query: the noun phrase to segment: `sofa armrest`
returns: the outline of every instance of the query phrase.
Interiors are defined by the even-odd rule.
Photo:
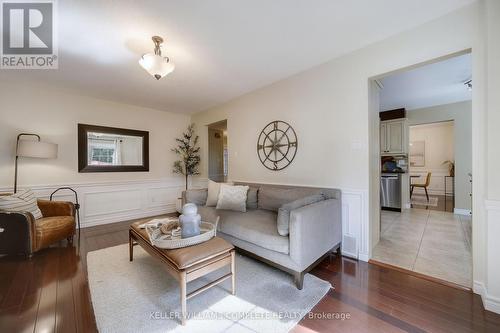
[[[197,205],[198,206],[204,206],[206,203],[207,198],[208,194],[208,190],[206,189],[191,189],[182,192],[182,205],[186,204],[187,203],[193,203]]]
[[[75,207],[72,202],[58,201],[54,201],[44,200],[38,199],[37,203],[42,213],[43,217],[66,216],[75,216]]]
[[[341,208],[341,199],[329,199],[305,206],[299,208],[291,211],[290,216],[290,231],[289,235],[290,243],[290,256],[293,261],[297,263],[302,270],[304,270],[322,256],[340,243],[342,235]]]
[[[36,237],[35,220],[32,214],[28,212],[6,212],[0,210],[0,254],[18,254],[22,253],[29,256],[33,253],[33,249],[37,246],[35,245]]]

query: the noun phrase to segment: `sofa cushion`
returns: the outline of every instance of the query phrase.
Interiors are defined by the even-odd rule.
[[[325,198],[323,194],[317,194],[313,195],[307,196],[285,204],[280,207],[278,211],[277,224],[277,229],[279,234],[283,236],[287,236],[289,234],[289,230],[290,212],[295,209],[311,204],[324,200]]]
[[[246,212],[246,208],[247,194],[249,187],[244,186],[221,184],[220,189],[219,196],[216,208],[217,210],[222,209],[235,211],[242,212]]]
[[[258,207],[258,197],[257,199],[258,193],[258,187],[254,187],[250,186],[247,195],[246,208],[249,209],[257,209]]]
[[[279,236],[276,226],[277,213],[266,210],[251,210],[243,213],[225,210],[217,210],[217,214],[220,216],[219,227],[220,231],[231,236],[254,244],[264,248],[286,254],[289,254],[289,237]]]
[[[215,207],[203,206],[198,206],[198,214],[200,214],[201,218],[202,221],[206,222],[215,223],[219,215],[217,212]]]
[[[193,203],[197,205],[197,206],[201,206],[206,204],[208,192],[207,189],[192,189],[185,192],[186,200],[187,203]]]
[[[322,193],[321,189],[305,188],[299,188],[301,187],[293,188],[276,187],[268,186],[263,186],[259,188],[258,195],[258,208],[261,209],[271,210],[277,212],[280,207],[285,204],[310,195]]]

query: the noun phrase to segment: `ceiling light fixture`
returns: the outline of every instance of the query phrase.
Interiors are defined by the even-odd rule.
[[[158,80],[167,75],[173,71],[175,67],[168,57],[162,57],[161,50],[161,45],[163,42],[163,38],[159,36],[153,36],[152,39],[155,45],[154,49],[154,53],[148,53],[143,55],[139,61],[139,63],[147,72],[153,76]]]

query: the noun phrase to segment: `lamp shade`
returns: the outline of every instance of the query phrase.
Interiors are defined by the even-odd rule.
[[[56,144],[44,142],[28,140],[19,140],[17,152],[17,155],[21,157],[44,158],[57,158],[58,145]]]
[[[175,68],[174,64],[170,62],[168,58],[160,55],[153,54],[149,53],[142,56],[139,63],[147,72],[153,76],[158,80],[172,72]]]

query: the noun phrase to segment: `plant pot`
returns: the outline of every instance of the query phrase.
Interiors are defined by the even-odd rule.
[[[182,212],[182,198],[177,198],[176,203],[176,210],[180,215]]]

